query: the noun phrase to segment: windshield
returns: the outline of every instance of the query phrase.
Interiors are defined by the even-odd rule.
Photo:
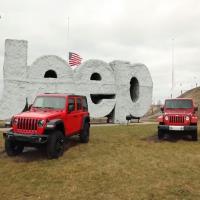
[[[57,109],[63,109],[65,108],[65,104],[66,100],[65,102],[66,99],[63,97],[55,97],[43,96],[39,96],[39,98],[38,96],[34,102],[33,107],[36,108],[42,108]]]
[[[193,108],[193,105],[191,100],[185,100],[187,99],[183,100],[178,99],[176,100],[166,100],[165,104],[165,108],[169,109],[180,108],[186,109]]]

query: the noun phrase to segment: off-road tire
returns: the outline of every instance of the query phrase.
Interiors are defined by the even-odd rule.
[[[164,138],[164,132],[160,130],[158,130],[158,139],[161,140]]]
[[[11,140],[7,138],[5,140],[5,150],[8,156],[15,156],[21,154],[23,152],[24,146],[23,144],[16,141]]]
[[[64,146],[65,140],[64,136],[62,132],[58,130],[56,130],[52,132],[49,136],[47,143],[46,149],[47,153],[47,157],[50,159],[55,159],[63,155],[64,150]]]
[[[193,131],[191,134],[193,142],[194,141],[198,141],[198,137],[197,130]]]
[[[89,137],[90,133],[89,130],[90,132],[90,127],[89,123],[85,123],[83,129],[80,134],[80,142],[83,143],[88,143],[89,141]]]

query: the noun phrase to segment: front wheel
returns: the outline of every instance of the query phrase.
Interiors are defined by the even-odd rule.
[[[192,135],[192,140],[195,141],[199,140],[198,139],[198,137],[197,130],[196,130],[192,132],[191,137]]]
[[[88,143],[89,141],[89,131],[90,127],[89,123],[86,123],[84,126],[84,127],[80,135],[80,139],[81,143]]]
[[[24,148],[24,147],[25,146],[20,143],[16,141],[11,140],[7,138],[5,140],[5,150],[8,156],[14,156],[18,155],[22,153]]]
[[[63,155],[64,149],[64,136],[61,131],[55,130],[57,131],[52,132],[49,136],[47,144],[47,155],[49,159],[53,159],[58,158],[58,157]]]
[[[161,140],[164,138],[164,132],[163,132],[160,130],[158,130],[158,139]]]

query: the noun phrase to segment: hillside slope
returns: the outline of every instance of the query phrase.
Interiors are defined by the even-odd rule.
[[[197,87],[192,89],[187,91],[180,96],[178,97],[183,98],[192,98],[194,100],[195,106],[198,106],[198,115],[200,118],[200,87]]]
[[[187,91],[180,96],[178,97],[183,98],[193,98],[194,101],[196,106],[200,106],[200,87],[196,87],[198,88],[194,88],[192,89]]]

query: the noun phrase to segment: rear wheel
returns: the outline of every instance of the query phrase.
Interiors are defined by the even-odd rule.
[[[158,130],[158,139],[160,140],[164,138],[164,132],[160,130]]]
[[[64,149],[64,136],[61,131],[55,130],[57,131],[52,132],[49,136],[47,144],[47,155],[49,159],[53,159],[58,158],[58,157],[63,155]]]
[[[197,130],[196,130],[192,132],[191,137],[192,135],[192,140],[195,141],[199,140],[198,139],[198,137]]]
[[[89,123],[85,123],[84,126],[84,127],[80,135],[80,139],[81,143],[88,143],[89,141],[89,131],[90,127]]]
[[[11,140],[7,138],[5,140],[5,150],[8,156],[14,156],[18,155],[22,153],[24,148],[24,145],[16,141]]]

